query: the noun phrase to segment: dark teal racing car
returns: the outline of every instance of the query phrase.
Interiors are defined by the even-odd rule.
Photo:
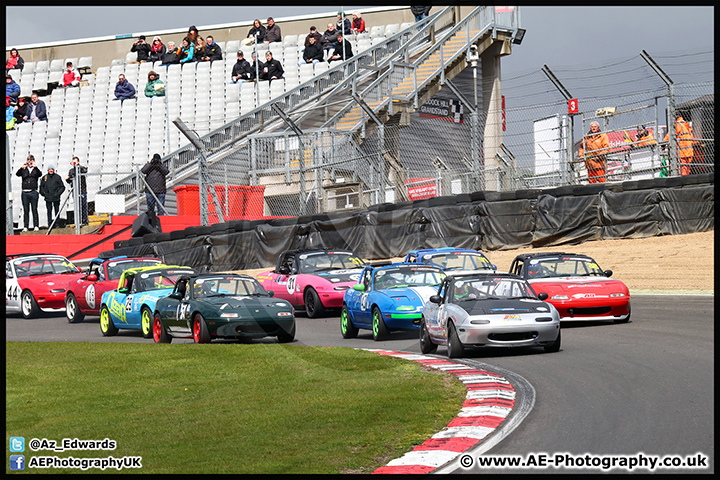
[[[293,307],[287,300],[273,298],[273,291],[266,291],[256,279],[247,275],[229,274],[198,274],[182,277],[178,280],[172,293],[158,302],[154,313],[153,336],[156,343],[170,343],[173,338],[193,338],[196,343],[209,343],[212,339],[225,338],[258,338],[275,336],[280,343],[293,342],[296,330]]]

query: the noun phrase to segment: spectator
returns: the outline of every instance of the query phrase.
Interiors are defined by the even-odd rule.
[[[351,22],[348,18],[344,18],[344,12],[338,10],[337,17],[337,21],[335,26],[337,31],[345,35],[350,35],[352,26]]]
[[[284,71],[279,61],[273,58],[272,52],[268,51],[266,54],[266,63],[265,61],[260,78],[263,80],[270,80],[283,78]]]
[[[12,48],[10,52],[10,57],[6,63],[6,75],[9,70],[16,69],[22,70],[24,66],[24,61],[16,48]]]
[[[694,150],[693,145],[695,144],[693,131],[691,126],[687,123],[679,112],[676,112],[676,119],[675,126],[677,150],[677,154],[680,164],[680,176],[690,175],[691,171],[691,165],[694,155]],[[669,131],[664,138],[664,142],[669,142]]]
[[[10,130],[14,129],[16,123],[15,112],[16,109],[14,105],[11,104],[11,97],[6,95],[6,130]]]
[[[352,14],[353,17],[351,29],[355,35],[366,32],[365,22],[361,15],[359,11],[353,11]]]
[[[140,35],[131,48],[131,52],[137,52],[137,62],[129,62],[132,63],[141,63],[149,61],[149,57],[151,49],[151,46],[146,43],[145,35]]]
[[[652,133],[647,130],[642,124],[638,130],[637,129],[636,136],[635,147],[641,147],[651,145],[656,145],[656,142],[654,138]]]
[[[41,99],[40,101],[37,93],[33,92],[31,95],[31,101],[27,108],[27,112],[25,117],[23,117],[23,121],[30,121],[32,124],[39,120],[44,121],[48,121],[47,114],[47,109],[44,102]]]
[[[174,41],[169,41],[164,55],[162,57],[162,62],[161,66],[164,66],[173,64],[177,64],[180,62],[179,53],[179,49],[175,45]]]
[[[23,232],[27,232],[29,228],[29,221],[30,213],[32,212],[34,228],[35,232],[39,230],[39,217],[37,208],[39,196],[38,191],[38,179],[43,175],[36,165],[34,155],[29,155],[26,162],[17,170],[16,175],[22,178],[22,190],[21,197],[23,208],[23,217],[24,225]]]
[[[206,50],[208,54],[208,61],[223,60],[223,54],[220,46],[215,42],[213,37],[209,35],[206,42]]]
[[[66,178],[66,182],[75,188],[75,177],[79,178],[80,184],[80,191],[79,195],[82,212],[82,226],[88,224],[87,188],[86,181],[87,167],[80,165],[79,157],[73,156],[71,163],[71,168]],[[77,207],[76,209],[76,216],[77,214]]]
[[[267,22],[268,27],[267,27],[264,38],[263,43],[268,44],[282,41],[281,29],[274,21],[273,17],[268,17]]]
[[[27,114],[27,110],[28,106],[27,97],[20,96],[17,101],[17,105],[14,108],[14,116],[16,120],[16,124],[22,123]]]
[[[584,160],[586,168],[588,172],[588,179],[589,183],[606,183],[606,155],[610,146],[608,138],[606,134],[600,132],[599,122],[593,121],[588,135],[584,138],[580,146],[579,153],[580,158]],[[588,154],[586,158],[585,154],[586,150]]]
[[[195,46],[194,59],[195,62],[206,61],[209,59],[208,54],[203,37],[199,36],[198,35]]]
[[[182,42],[182,46],[180,48],[179,59],[179,63],[182,64],[192,62],[194,58],[194,44],[190,41],[189,37],[185,37]]]
[[[343,35],[338,32],[337,38],[337,42],[335,46],[334,50],[328,61],[330,62],[347,60],[353,56],[352,47],[349,41],[345,41]]]
[[[415,2],[411,3],[411,11],[415,17],[415,21],[418,22],[427,17],[428,17],[430,11],[432,7],[430,2],[422,1],[424,2]]]
[[[17,101],[20,96],[21,91],[20,87],[13,79],[11,75],[6,75],[6,96],[10,96],[13,101]]]
[[[314,36],[308,36],[309,44],[305,48],[303,54],[303,59],[300,63],[300,65],[307,63],[313,64],[324,61],[323,51],[321,47]]]
[[[197,38],[199,35],[197,28],[193,25],[191,27],[190,25],[188,32],[187,37],[190,44],[193,45],[196,43]]]
[[[244,59],[244,55],[242,51],[237,51],[237,59],[236,63],[233,67],[231,79],[231,83],[243,83],[246,81],[253,80],[255,72],[251,65],[248,61]]]
[[[253,27],[249,31],[247,37],[240,42],[244,45],[251,45],[257,41],[258,44],[263,43],[266,32],[266,28],[259,19],[255,19],[253,23]]]
[[[265,64],[260,60],[256,58],[256,52],[253,51],[251,55],[253,60],[253,62],[251,66],[251,70],[252,80],[255,80],[258,74],[262,80],[263,69]]]
[[[124,74],[119,74],[119,80],[116,85],[115,90],[115,100],[119,100],[123,101],[127,99],[135,98],[136,91],[133,85],[125,78]]]
[[[71,62],[66,62],[66,71],[62,78],[62,88],[73,87],[79,87],[79,82],[81,77]]]
[[[331,23],[327,24],[327,30],[323,34],[321,40],[321,46],[325,52],[325,53],[329,55],[329,51],[333,49],[335,44],[337,41],[338,32],[335,28],[335,25]]]
[[[165,213],[162,206],[164,206],[166,191],[166,177],[169,172],[168,167],[161,162],[161,156],[156,153],[151,160],[140,171],[145,175],[146,189],[146,199],[148,207],[148,211],[155,213],[155,208],[157,204],[157,215],[164,215]],[[159,204],[156,203],[150,191],[157,197]]]
[[[162,62],[167,51],[166,46],[162,42],[162,38],[156,35],[153,39],[153,43],[150,49],[149,57],[148,61],[153,62],[160,61]]]
[[[304,46],[305,48],[309,45],[310,39],[314,37],[315,39],[315,43],[320,46],[322,39],[322,34],[320,34],[317,30],[315,26],[311,26],[310,28],[310,32],[305,38]]]
[[[60,203],[61,196],[65,189],[62,179],[55,171],[54,167],[52,164],[48,166],[48,171],[47,175],[43,176],[40,182],[39,194],[45,198],[47,211],[48,227],[52,224],[54,218],[59,215]],[[53,207],[55,212],[55,216],[53,216]]]
[[[159,75],[153,71],[148,72],[148,81],[145,88],[145,96],[151,98],[156,96],[161,97],[165,95],[165,87],[163,82],[159,79]]]

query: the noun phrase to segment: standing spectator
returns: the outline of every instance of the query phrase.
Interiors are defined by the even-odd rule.
[[[254,77],[254,70],[251,65],[248,61],[244,59],[244,55],[242,51],[238,51],[236,64],[233,66],[231,79],[231,83],[243,83],[246,81],[252,80]]]
[[[202,36],[198,36],[196,40],[194,57],[194,61],[197,62],[204,61],[208,61],[205,59],[209,59],[205,44],[204,38]]]
[[[352,47],[350,42],[344,40],[342,34],[338,33],[337,38],[337,42],[335,46],[334,50],[328,61],[328,62],[339,61],[347,60],[353,56]]]
[[[415,17],[415,21],[418,22],[427,17],[428,17],[430,11],[432,7],[430,1],[419,1],[411,3],[411,11]]]
[[[315,26],[311,26],[310,28],[310,32],[305,38],[304,46],[305,48],[309,45],[310,39],[311,38],[315,38],[315,43],[320,46],[322,39],[322,34],[320,34],[317,30]]]
[[[182,64],[188,63],[193,61],[194,57],[194,44],[190,41],[189,37],[185,37],[182,42],[182,46],[180,48],[179,59],[179,63]]]
[[[136,91],[133,85],[125,78],[124,74],[119,74],[119,80],[116,85],[115,90],[115,100],[119,100],[123,101],[131,98],[135,98]]]
[[[273,58],[272,52],[268,51],[266,54],[266,62],[265,62],[260,76],[261,80],[268,80],[279,79],[283,77],[284,71],[279,61]]]
[[[606,183],[606,155],[610,147],[608,138],[606,134],[600,132],[599,122],[593,121],[587,136],[583,140],[580,146],[579,155],[584,161],[588,174],[588,179],[589,183]],[[584,153],[587,152],[587,157]]]
[[[351,29],[355,35],[366,32],[365,23],[364,19],[361,16],[360,12],[356,10],[352,12],[353,19]]]
[[[79,157],[73,156],[71,163],[71,168],[66,178],[66,182],[74,187],[74,182],[76,177],[79,178],[80,186],[80,191],[79,195],[82,213],[82,221],[81,225],[85,225],[88,224],[87,188],[86,181],[87,167],[80,165]],[[77,220],[77,206],[76,208],[76,222]]]
[[[676,112],[676,118],[675,127],[677,147],[677,154],[680,164],[680,175],[685,176],[691,174],[691,165],[694,155],[694,150],[693,145],[695,144],[693,131],[691,126],[685,121],[680,112]],[[664,138],[664,142],[669,142],[669,131]]]
[[[131,52],[137,52],[137,62],[129,62],[132,63],[141,63],[148,62],[151,49],[151,46],[146,43],[146,39],[144,35],[140,35],[131,48]]]
[[[337,31],[344,35],[350,35],[352,26],[351,22],[348,18],[344,18],[344,12],[338,10],[337,17],[337,21],[335,26]]]
[[[33,92],[31,95],[31,101],[27,108],[27,113],[25,117],[23,117],[23,121],[29,121],[33,123],[39,120],[44,121],[48,121],[47,114],[47,109],[44,102],[41,99],[40,101],[37,93]]]
[[[282,41],[281,29],[274,21],[273,17],[268,17],[267,22],[268,27],[267,27],[264,38],[263,43],[268,44]]]
[[[327,24],[327,30],[323,34],[321,40],[321,46],[327,55],[329,55],[334,46],[337,41],[338,32],[335,28],[335,25],[331,23]]]
[[[6,63],[6,75],[9,70],[14,69],[18,69],[22,71],[24,65],[24,61],[16,48],[12,48],[10,52],[10,57]]]
[[[16,120],[16,124],[22,123],[27,115],[28,102],[26,97],[20,96],[17,101],[17,105],[14,108],[14,116]]]
[[[246,38],[242,40],[242,45],[251,45],[257,41],[258,44],[263,43],[266,32],[266,28],[259,19],[254,19],[253,26],[250,30]]]
[[[303,54],[303,60],[299,64],[301,65],[307,63],[313,64],[324,61],[324,57],[322,48],[313,36],[308,36],[309,44],[305,48]]]
[[[20,86],[14,81],[11,75],[6,75],[6,96],[12,97],[13,101],[17,101],[20,96],[21,90]]]
[[[162,42],[161,36],[155,36],[149,53],[149,57],[148,61],[153,62],[160,61],[162,62],[167,51],[166,46]]]
[[[656,142],[654,138],[652,133],[647,130],[644,125],[641,125],[639,129],[637,130],[636,135],[635,147],[641,147],[651,145],[656,145]]]
[[[79,85],[80,77],[79,73],[75,69],[72,62],[66,62],[66,71],[62,78],[62,88],[73,87],[78,87]]]
[[[166,51],[161,60],[162,62],[161,66],[164,66],[174,64],[178,64],[180,60],[178,54],[179,54],[179,50],[175,45],[174,41],[169,41],[167,45]]]
[[[45,198],[47,211],[48,227],[51,225],[55,217],[59,215],[60,203],[61,196],[65,189],[62,179],[55,171],[54,167],[52,164],[48,166],[48,172],[40,181],[39,194]],[[53,207],[55,212],[55,216],[53,216]]]
[[[158,74],[151,70],[148,74],[148,81],[145,88],[145,96],[151,98],[156,96],[161,97],[165,95],[165,87],[163,82],[159,78]]]
[[[38,179],[43,175],[36,165],[34,155],[29,155],[26,161],[15,174],[22,178],[22,192],[21,197],[23,208],[23,217],[24,225],[23,232],[27,232],[29,228],[29,221],[30,213],[32,212],[34,228],[35,232],[39,230],[39,217],[37,208],[39,196],[38,191]]]
[[[161,162],[161,156],[156,153],[151,160],[140,171],[145,175],[146,189],[146,199],[149,211],[155,212],[156,203],[150,191],[155,194],[159,202],[157,205],[157,215],[164,215],[165,213],[162,206],[164,206],[166,191],[166,177],[169,172],[168,167]]]
[[[222,60],[223,56],[221,48],[215,41],[214,43],[214,38],[210,35],[208,35],[206,43],[206,50],[208,54],[208,61]]]
[[[193,25],[191,26],[190,26],[188,31],[187,36],[189,43],[193,45],[196,43],[197,38],[199,35],[197,28]]]

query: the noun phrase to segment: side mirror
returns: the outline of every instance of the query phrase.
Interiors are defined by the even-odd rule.
[[[185,296],[180,292],[175,291],[167,297],[179,300],[183,300],[181,299]]]
[[[429,301],[436,304],[441,304],[442,302],[442,296],[438,295],[432,295],[431,297],[430,295]]]
[[[129,287],[119,287],[117,291],[120,293],[124,294],[129,293],[130,289]]]
[[[86,277],[86,280],[91,282],[95,282],[98,280],[98,276],[94,274],[91,274]]]
[[[542,292],[538,294],[538,299],[542,300],[543,301],[548,300],[546,299],[550,296],[545,292]]]
[[[289,267],[285,266],[281,266],[278,270],[279,273],[283,275],[288,275],[290,274],[290,270]]]
[[[606,270],[603,272],[606,277],[611,277],[613,273],[612,270]]]
[[[497,266],[496,264],[492,264],[492,266],[493,270],[497,270]]]
[[[365,290],[365,285],[363,284],[357,284],[353,286],[353,288],[355,291],[364,292]]]
[[[272,290],[268,290],[267,292],[269,297],[274,297],[274,291]]]

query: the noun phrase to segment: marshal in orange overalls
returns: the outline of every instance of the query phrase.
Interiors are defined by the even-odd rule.
[[[599,125],[593,121],[590,132],[584,138],[579,150],[579,156],[585,161],[585,165],[588,171],[588,179],[589,183],[602,183],[606,182],[606,155],[610,147],[607,135],[599,131]],[[584,155],[587,151],[587,157]]]

